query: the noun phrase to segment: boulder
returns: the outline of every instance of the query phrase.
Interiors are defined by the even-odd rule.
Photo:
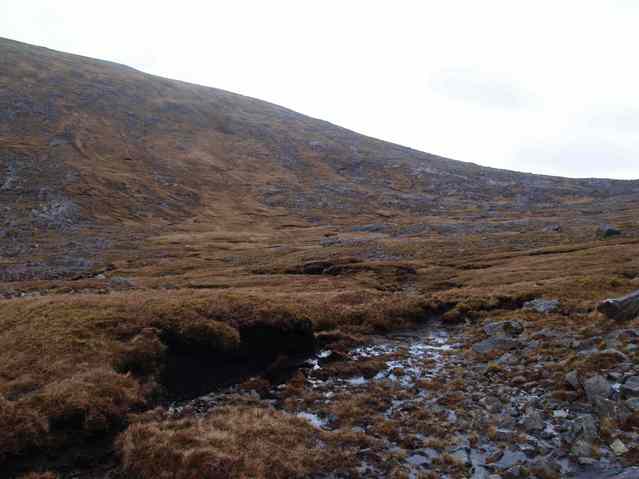
[[[591,415],[583,415],[574,420],[571,426],[571,435],[573,439],[581,439],[590,442],[594,442],[598,437],[598,429],[594,417]]]
[[[549,300],[540,298],[524,303],[524,309],[534,310],[539,313],[546,314],[551,313],[555,311],[559,308],[560,304],[559,300]]]
[[[615,401],[608,399],[604,397],[595,397],[593,401],[593,408],[599,417],[604,418],[609,418],[615,420],[619,417],[619,404]]]
[[[577,440],[572,446],[570,452],[574,457],[592,457],[593,453],[593,445],[587,441],[581,440]]]
[[[598,305],[597,310],[608,318],[621,321],[624,320],[631,320],[639,317],[639,290],[620,298],[608,299],[603,301]]]
[[[566,383],[573,387],[573,389],[577,390],[578,391],[579,390],[581,385],[579,380],[577,370],[573,370],[566,374],[565,379]]]
[[[603,238],[609,238],[615,236],[617,236],[621,234],[620,230],[608,224],[604,224],[600,226],[599,227],[597,231],[598,235],[599,236]]]
[[[481,354],[502,353],[519,347],[521,343],[515,339],[503,336],[499,336],[495,337],[491,337],[483,341],[474,344],[472,348],[474,352]]]
[[[625,380],[625,382],[621,386],[620,390],[622,397],[627,398],[639,398],[639,376],[632,376]]]
[[[625,405],[628,409],[630,411],[634,413],[639,411],[639,398],[632,398],[625,401]]]
[[[525,430],[529,433],[543,430],[545,426],[543,418],[539,412],[535,410],[531,410],[527,412],[522,421],[522,424]]]
[[[590,401],[594,403],[597,398],[609,398],[612,392],[612,388],[608,382],[603,376],[599,375],[595,375],[587,379],[583,384],[584,389],[587,397]]]
[[[485,333],[489,336],[516,336],[522,333],[524,329],[523,325],[519,321],[512,320],[508,321],[500,321],[492,322],[485,324],[483,328]]]

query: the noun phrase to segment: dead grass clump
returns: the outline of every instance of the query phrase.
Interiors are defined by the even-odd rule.
[[[623,361],[624,357],[618,351],[610,350],[605,350],[592,353],[583,361],[577,364],[576,369],[578,370],[580,377],[587,377],[592,374],[607,371],[613,368]]]
[[[0,463],[8,457],[22,452],[30,448],[40,445],[44,434],[47,430],[46,419],[35,411],[26,407],[23,403],[9,401],[0,395]]]
[[[238,330],[222,322],[213,320],[196,320],[187,322],[177,321],[168,326],[163,332],[170,337],[168,341],[180,348],[189,349],[198,349],[205,350],[212,353],[226,353],[234,351],[238,349],[240,344],[240,336]]]
[[[419,297],[399,294],[379,294],[375,296],[371,296],[369,302],[350,304],[327,302],[314,305],[312,309],[308,311],[316,331],[327,331],[339,329],[344,331],[364,333],[377,332],[385,332],[415,325],[426,321],[441,312],[442,306],[438,301]]]
[[[145,328],[126,345],[120,356],[116,361],[114,366],[116,371],[124,373],[130,372],[137,376],[148,376],[156,372],[160,369],[163,358],[167,348],[162,342],[159,337],[159,331],[154,328]]]
[[[122,461],[123,473],[140,478],[205,479],[242,478],[303,477],[324,472],[344,471],[356,465],[352,451],[337,448],[333,443],[331,435],[314,428],[306,420],[268,409],[247,407],[225,407],[217,410],[207,418],[135,424],[119,437],[118,446]]]
[[[350,394],[343,396],[336,397],[333,402],[327,408],[327,413],[335,416],[334,422],[337,427],[356,426],[360,426],[370,424],[376,415],[385,411],[390,407],[391,403],[388,392],[381,387],[370,387],[368,391],[364,393]]]
[[[369,431],[373,434],[381,437],[386,438],[396,443],[401,442],[402,437],[401,432],[401,425],[399,422],[382,418],[378,418],[372,425]]]
[[[501,294],[461,298],[453,308],[445,312],[442,316],[443,322],[457,322],[465,320],[475,320],[480,318],[488,312],[499,310],[511,310],[519,308],[527,300],[532,299],[532,295],[528,293],[518,293],[516,294]]]
[[[634,412],[627,417],[624,421],[622,425],[622,429],[629,432],[635,431],[639,431],[639,412]]]
[[[94,369],[48,385],[44,390],[42,394],[34,398],[35,407],[47,417],[52,431],[79,430],[89,433],[96,433],[105,432],[124,422],[127,413],[133,408],[143,404],[139,385],[132,377],[124,375],[105,369]]]
[[[365,343],[365,338],[361,336],[355,336],[337,329],[338,330],[323,331],[316,334],[316,339],[319,347],[326,347],[330,346],[333,350],[343,351],[347,351],[355,347]]]

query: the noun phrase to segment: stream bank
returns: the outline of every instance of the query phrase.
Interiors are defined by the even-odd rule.
[[[380,446],[361,451],[359,474],[364,477],[386,477],[399,470],[409,477],[469,477],[474,479],[536,477],[541,479],[559,477],[586,479],[604,477],[632,478],[636,472],[615,449],[614,441],[608,441],[598,433],[601,420],[587,402],[556,400],[542,384],[501,379],[500,370],[518,367],[518,357],[524,354],[525,348],[511,350],[492,361],[474,362],[468,352],[474,338],[467,335],[463,327],[445,327],[437,321],[418,330],[373,337],[370,343],[343,351],[327,348],[303,363],[287,383],[270,388],[259,381],[250,381],[187,401],[177,402],[168,407],[168,415],[173,418],[203,415],[215,407],[248,403],[274,408],[305,419],[315,427],[327,431],[345,431],[362,432],[379,440]],[[629,445],[636,436],[624,438]]]

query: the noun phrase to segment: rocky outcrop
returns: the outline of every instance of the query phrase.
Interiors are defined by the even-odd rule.
[[[607,299],[603,301],[598,305],[597,310],[602,313],[608,318],[621,321],[626,320],[631,320],[639,317],[639,291],[634,292],[621,298],[611,299]]]

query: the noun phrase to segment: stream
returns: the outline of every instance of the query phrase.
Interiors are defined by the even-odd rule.
[[[289,381],[270,388],[251,389],[250,384],[236,385],[186,401],[175,402],[169,406],[170,416],[177,417],[204,414],[213,407],[241,403],[254,403],[270,406],[305,419],[315,427],[327,431],[348,431],[365,433],[378,440],[379,447],[360,450],[361,465],[358,472],[364,477],[387,477],[391,463],[413,478],[426,477],[429,472],[443,478],[469,477],[475,479],[505,477],[541,477],[572,477],[582,479],[618,476],[624,469],[613,454],[602,449],[594,459],[577,457],[567,444],[573,422],[580,417],[579,411],[551,408],[541,389],[525,390],[490,377],[490,365],[473,363],[465,358],[464,333],[462,328],[447,328],[435,323],[418,330],[374,337],[371,342],[342,351],[325,349],[298,365]]]

